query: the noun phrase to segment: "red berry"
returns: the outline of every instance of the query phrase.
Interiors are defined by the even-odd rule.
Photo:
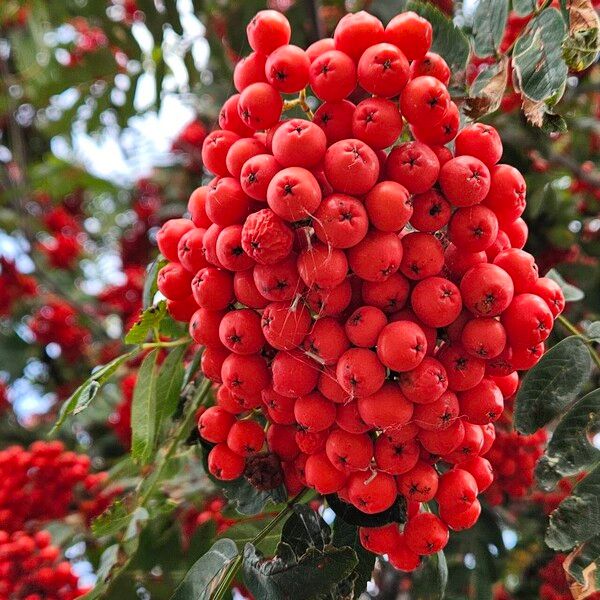
[[[234,423],[231,428],[227,437],[227,444],[230,449],[241,456],[246,457],[260,451],[265,441],[265,434],[260,424],[253,420],[239,420]]]
[[[210,442],[216,443],[225,442],[231,428],[236,421],[234,416],[219,407],[210,407],[201,415],[198,421],[198,429],[201,437]]]
[[[385,29],[385,40],[391,44],[395,45],[402,50],[408,59],[412,61],[418,60],[423,58],[431,47],[433,32],[432,25],[424,18],[412,11],[408,11],[397,15],[391,19]]]
[[[420,555],[429,555],[437,552],[444,548],[448,541],[449,534],[447,526],[437,516],[432,513],[419,513],[407,522],[404,529],[404,536],[407,546],[414,552]]]
[[[291,29],[288,19],[281,13],[274,10],[262,10],[255,15],[247,26],[246,31],[249,43],[253,50],[268,55],[276,49],[283,45],[288,44],[291,36]]]
[[[361,511],[368,514],[372,514],[381,512],[389,508],[395,502],[397,495],[397,491],[394,478],[389,474],[378,471],[372,474],[361,472],[353,472],[348,478],[347,485],[348,495],[352,504]]]
[[[385,98],[390,98],[399,95],[407,84],[409,76],[409,63],[406,57],[396,46],[386,43],[371,45],[361,56],[358,65],[357,74],[359,83],[363,89],[372,94]]]
[[[266,62],[265,69],[266,78],[269,83],[279,91],[286,94],[298,92],[308,84],[310,62],[304,50],[294,45],[283,45],[274,50],[269,56]]]
[[[230,450],[225,443],[219,443],[208,453],[208,464],[209,472],[218,479],[227,481],[236,479],[242,475],[245,467],[245,461],[243,457]]]

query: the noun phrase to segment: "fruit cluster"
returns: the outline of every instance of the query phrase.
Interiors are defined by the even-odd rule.
[[[537,460],[543,455],[547,440],[547,433],[543,428],[531,435],[522,435],[515,431],[505,431],[497,428],[495,442],[487,456],[494,471],[494,482],[486,492],[486,499],[493,505],[501,504],[507,495],[511,500],[527,496],[534,481],[534,470]]]
[[[446,88],[452,74],[442,57],[430,51],[433,30],[429,22],[412,12],[397,15],[385,28],[378,19],[364,12],[344,16],[331,39],[319,40],[305,51],[290,44],[290,25],[282,14],[261,10],[246,28],[253,52],[235,66],[234,83],[239,92],[226,101],[219,116],[220,129],[210,133],[203,144],[203,164],[216,178],[193,192],[188,207],[191,218],[168,220],[156,236],[161,253],[171,262],[158,274],[158,285],[174,318],[188,321],[191,337],[204,348],[201,366],[206,377],[219,384],[215,404],[199,417],[200,436],[212,445],[207,462],[212,475],[227,481],[245,475],[264,487],[281,483],[270,456],[279,458],[288,493],[307,485],[324,495],[333,494],[366,514],[381,513],[403,498],[408,502],[408,519],[401,533],[397,524],[361,530],[362,543],[373,552],[389,554],[393,564],[409,572],[419,564],[419,556],[439,551],[448,541],[448,530],[472,527],[482,510],[476,496],[490,485],[494,476],[484,455],[493,443],[494,422],[503,413],[504,388],[519,384],[517,372],[536,364],[565,298],[554,281],[539,277],[533,257],[521,249],[526,241],[524,177],[513,167],[499,163],[504,148],[494,127],[474,123],[460,130],[459,111]],[[302,108],[308,118],[281,119],[283,108]],[[307,85],[322,103],[313,114],[305,99]],[[439,514],[421,510],[421,504],[436,499]],[[298,93],[298,99],[284,102],[282,94]]]
[[[0,600],[72,600],[86,593],[78,587],[78,578],[67,561],[61,561],[60,550],[51,544],[51,536],[46,530],[30,535],[21,530],[10,533],[0,530]]]
[[[90,473],[90,460],[88,456],[66,451],[62,443],[36,441],[27,449],[20,446],[11,446],[0,452],[0,530],[11,532],[23,529],[27,525],[63,518],[74,510],[83,513],[88,521],[103,511],[110,503],[112,496],[101,489],[106,473]]]

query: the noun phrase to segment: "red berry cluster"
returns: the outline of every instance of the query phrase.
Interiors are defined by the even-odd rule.
[[[91,343],[91,335],[89,331],[80,325],[76,311],[65,302],[57,298],[52,298],[30,316],[28,324],[38,344],[45,345],[55,343],[59,345],[63,356],[69,362],[79,361]]]
[[[72,570],[69,562],[61,560],[59,549],[52,545],[50,533],[43,531],[30,535],[23,531],[8,532],[0,530],[0,600],[71,600],[81,596],[87,591],[78,588],[78,578]]]
[[[35,441],[28,449],[18,446],[11,446],[0,452],[0,530],[12,532],[22,529],[27,525],[59,519],[76,510],[83,512],[87,520],[103,511],[110,502],[112,496],[101,489],[106,473],[90,474],[90,459],[85,455],[78,455],[65,449],[62,443]]]
[[[200,509],[193,507],[185,512],[182,519],[182,528],[184,540],[189,542],[197,528],[208,522],[213,521],[215,524],[216,533],[220,534],[224,532],[235,523],[235,520],[223,516],[222,512],[226,505],[226,501],[222,498],[218,497],[214,497],[206,499]]]
[[[200,436],[214,445],[207,458],[211,474],[226,481],[243,475],[249,459],[265,447],[280,459],[289,493],[308,486],[323,494],[335,494],[364,513],[381,513],[403,496],[409,503],[409,517],[402,534],[396,524],[361,532],[364,546],[378,553],[387,552],[395,565],[407,571],[417,567],[419,556],[439,551],[447,542],[448,530],[472,527],[482,510],[476,496],[492,483],[491,467],[483,457],[493,442],[494,422],[503,411],[503,393],[495,377],[513,376],[537,363],[564,300],[557,284],[539,277],[533,256],[523,251],[528,229],[521,217],[525,207],[525,180],[515,168],[499,163],[503,146],[495,128],[477,123],[460,129],[459,112],[446,89],[451,73],[442,57],[430,51],[432,28],[428,21],[409,11],[393,18],[385,29],[378,19],[364,12],[344,16],[331,39],[318,41],[305,51],[290,44],[290,26],[283,14],[261,10],[246,28],[253,53],[235,66],[234,83],[239,92],[226,101],[219,116],[220,129],[209,133],[203,145],[203,163],[216,177],[191,195],[188,208],[192,218],[169,220],[157,234],[158,246],[170,262],[158,274],[158,284],[175,319],[190,320],[190,336],[205,348],[201,363],[204,375],[219,385],[216,405],[199,416]],[[281,120],[284,94],[302,91],[307,85],[322,103],[311,119]],[[420,503],[437,500],[440,515],[420,511]],[[252,411],[262,411],[269,424],[266,433]],[[415,140],[394,145],[406,127]],[[303,91],[296,102],[311,116]],[[455,153],[445,146],[455,139]]]
[[[0,257],[0,316],[5,317],[10,316],[16,304],[28,298],[34,297],[37,289],[37,283],[33,278],[20,272],[13,261],[9,260],[4,257]]]
[[[534,481],[534,470],[536,462],[543,455],[547,440],[547,433],[543,428],[531,435],[522,435],[515,431],[505,431],[497,428],[495,441],[487,457],[494,470],[494,482],[486,492],[486,498],[490,504],[495,505],[501,504],[507,495],[509,499],[522,498],[527,496]]]

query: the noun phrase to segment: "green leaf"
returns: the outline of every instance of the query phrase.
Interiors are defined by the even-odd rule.
[[[567,302],[576,302],[582,300],[585,296],[583,291],[575,286],[566,282],[560,273],[556,269],[552,269],[547,272],[545,276],[557,283],[560,287]]]
[[[160,432],[162,425],[166,419],[173,415],[177,408],[181,392],[185,370],[183,364],[183,359],[188,348],[188,343],[177,347],[171,351],[160,368],[156,386],[156,394],[157,400],[156,431]]]
[[[586,336],[592,341],[600,343],[600,321],[595,321],[590,324],[586,329]]]
[[[600,430],[600,389],[596,389],[577,401],[564,416],[555,429],[549,442],[545,453],[536,466],[536,477],[544,489],[551,489],[562,477],[575,475],[582,471],[587,470],[600,459],[600,450],[592,445],[591,439]]]
[[[131,452],[133,459],[142,464],[147,464],[152,457],[156,446],[157,420],[157,390],[158,368],[157,361],[159,350],[155,349],[146,356],[139,370],[133,396],[131,412],[132,438]]]
[[[339,517],[348,523],[354,525],[368,527],[379,527],[393,522],[402,523],[406,523],[406,500],[400,495],[395,503],[388,509],[379,513],[369,514],[363,512],[349,504],[340,500],[336,494],[331,494],[326,496],[327,503],[335,513]]]
[[[118,544],[114,544],[106,548],[102,554],[100,559],[100,563],[96,572],[98,582],[103,582],[108,580],[114,566],[118,563],[120,552],[120,548]],[[87,594],[84,598],[88,598]],[[89,593],[92,594],[93,590]]]
[[[113,535],[125,528],[131,517],[129,510],[121,499],[117,499],[110,507],[93,520],[91,527],[94,536],[101,537],[109,535]]]
[[[486,57],[495,55],[499,47],[503,37],[508,15],[508,0],[480,0],[476,9],[473,22],[473,38],[475,54],[480,57]]]
[[[571,0],[567,5],[569,28],[569,33],[563,44],[563,55],[568,66],[573,70],[579,72],[584,70],[590,66],[597,60],[600,49],[600,20],[591,0]]]
[[[565,133],[568,129],[567,124],[563,117],[556,113],[551,108],[552,103],[544,101],[533,101],[522,94],[522,108],[527,120],[532,126],[540,128],[546,133]]]
[[[357,563],[356,553],[350,548],[338,548],[326,545],[322,551],[313,547],[300,557],[296,556],[291,546],[283,542],[279,544],[276,556],[268,560],[251,544],[247,544],[244,552],[243,567],[245,583],[254,596],[263,600],[280,600],[284,598],[292,598],[296,600],[311,600],[332,593],[337,583],[348,577]]]
[[[466,116],[473,120],[478,118],[484,115],[495,111],[499,108],[507,86],[509,69],[509,61],[507,57],[502,57],[499,62],[489,66],[478,74],[469,89],[469,96],[465,101],[463,111]]]
[[[357,556],[358,562],[354,568],[351,577],[353,580],[353,597],[358,599],[366,589],[368,582],[371,580],[373,571],[375,567],[376,556],[364,548],[360,541],[358,527],[347,523],[343,519],[336,518],[333,527],[333,545],[339,548],[346,547],[353,549]]]
[[[405,10],[407,0],[375,0],[370,3],[368,11],[378,17],[383,23],[385,25],[395,16]]]
[[[534,367],[525,375],[517,395],[514,415],[516,429],[522,433],[531,434],[558,416],[579,393],[588,380],[591,368],[591,358],[585,342],[576,335],[566,338],[550,349]]]
[[[236,544],[230,539],[224,538],[215,542],[209,551],[194,563],[182,582],[175,591],[170,600],[209,600],[221,581],[226,569],[238,555]]]
[[[245,545],[253,540],[256,536],[268,523],[270,518],[266,515],[265,518],[257,518],[250,520],[245,520],[239,521],[227,529],[226,536],[235,542],[239,550],[243,552]],[[262,538],[258,545],[261,551],[267,555],[273,555],[281,538],[282,531],[282,527],[280,524]]]
[[[577,582],[575,586],[571,585],[571,589],[575,597],[582,598],[588,597],[582,593],[578,594],[579,591],[591,594],[600,590],[600,570],[597,568],[600,563],[600,536],[595,536],[571,553],[565,560],[564,565],[567,571]]]
[[[293,513],[286,521],[283,526],[281,540],[286,543],[291,547],[295,554],[299,556],[305,553],[309,548],[313,547],[323,550],[324,546],[331,542],[331,530],[318,513],[306,505],[296,504],[293,508]]]
[[[531,14],[537,7],[536,0],[512,0],[513,10],[520,16],[525,16]]]
[[[571,495],[562,501],[556,510],[551,514],[545,539],[548,546],[555,550],[568,550],[600,534],[600,465],[597,465],[587,476],[575,486]]]
[[[143,294],[143,305],[144,309],[150,307],[158,290],[157,283],[157,279],[158,273],[162,268],[168,264],[168,260],[160,255],[149,265],[144,283]]]
[[[153,329],[158,326],[166,314],[166,301],[161,301],[155,306],[151,306],[143,311],[138,319],[131,328],[125,337],[125,344],[140,344],[146,341],[149,332]]]
[[[528,98],[534,101],[543,101],[551,98],[563,90],[569,70],[562,57],[562,43],[565,37],[565,25],[560,12],[552,8],[548,8],[543,11],[528,24],[523,34],[517,40],[512,54],[514,71],[521,92]]]
[[[470,53],[470,49],[469,40],[460,28],[456,26],[450,18],[431,4],[410,0],[406,5],[405,10],[415,12],[425,18],[432,24],[433,30],[433,41],[431,50],[439,54],[445,59],[453,73],[461,71],[465,69]]]
[[[69,415],[79,413],[86,409],[104,385],[112,376],[122,364],[138,353],[137,349],[116,358],[95,370],[89,378],[75,390],[71,396],[64,402],[60,410],[58,419],[53,428],[52,432],[56,431],[64,422]]]

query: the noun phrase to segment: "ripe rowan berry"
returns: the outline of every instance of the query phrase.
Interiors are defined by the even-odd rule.
[[[296,46],[287,44],[280,46],[271,52],[268,57],[265,66],[265,72],[267,80],[274,88],[281,92],[286,94],[298,92],[308,84],[310,61],[304,50]]]
[[[449,202],[445,199],[441,193],[434,189],[428,191],[414,196],[412,200],[413,210],[410,222],[413,227],[422,232],[433,233],[443,228],[449,222],[451,215],[451,207]]]
[[[385,382],[382,387],[371,395],[359,398],[357,406],[359,414],[362,420],[369,425],[391,434],[397,430],[401,430],[403,426],[409,422],[413,414],[413,405],[402,393],[397,385],[391,382]],[[393,439],[397,440],[400,438],[396,437]]]
[[[355,346],[367,348],[375,347],[379,335],[387,323],[387,319],[383,311],[373,306],[361,306],[352,313],[345,324],[345,332],[349,341]]]
[[[490,171],[482,161],[471,156],[457,156],[446,163],[440,170],[439,182],[445,197],[456,207],[468,207],[481,203],[486,197],[490,189]]]
[[[408,191],[401,185],[393,181],[384,181],[375,185],[367,194],[364,201],[364,206],[367,212],[370,225],[383,232],[400,232],[411,218],[413,214],[413,209]]]
[[[345,139],[330,145],[325,154],[324,169],[327,180],[336,191],[351,195],[361,195],[367,193],[377,181],[379,174],[379,161],[374,151],[365,143],[357,139]]]
[[[402,185],[411,193],[424,193],[432,187],[438,178],[440,168],[440,164],[436,155],[428,146],[419,142],[406,142],[393,148],[385,161],[385,171],[388,178]]]
[[[389,508],[395,502],[397,495],[397,490],[394,478],[390,475],[381,471],[376,471],[372,474],[361,472],[353,472],[348,477],[347,484],[348,496],[352,504],[367,514],[372,514],[381,512]]]
[[[317,385],[320,372],[320,366],[313,360],[300,351],[297,350],[289,352],[278,352],[271,364],[273,388],[279,394],[290,397],[296,397],[305,395],[310,393]]]
[[[320,163],[325,155],[327,140],[324,132],[317,124],[301,119],[292,119],[284,122],[275,132],[272,141],[272,150],[274,158],[284,167],[302,167],[310,169]]]
[[[237,454],[241,456],[246,457],[261,450],[265,440],[265,434],[262,427],[257,421],[248,419],[249,420],[238,420],[232,426],[227,437],[227,446]]]
[[[418,366],[425,356],[427,349],[427,341],[421,328],[415,323],[408,321],[397,321],[387,324],[382,330],[377,341],[377,355],[383,364],[394,371],[402,372],[411,370]]]
[[[327,144],[329,145],[342,140],[353,137],[352,129],[353,125],[353,116],[356,108],[354,104],[346,100],[323,102],[315,112],[313,122],[323,129],[327,139]]]
[[[375,393],[383,385],[385,377],[385,368],[373,351],[362,348],[350,348],[339,359],[336,369],[336,373],[337,379],[341,386],[354,398],[365,397]]]
[[[412,61],[418,60],[423,58],[431,47],[433,35],[433,31],[431,23],[424,18],[412,11],[409,11],[399,14],[393,17],[385,28],[385,33],[384,37],[387,42],[395,45],[402,50],[408,59]]]
[[[340,470],[346,473],[354,471],[363,471],[367,469],[373,456],[373,444],[370,437],[366,433],[358,434],[352,433],[339,429],[335,429],[328,434],[325,448],[327,456],[333,465]]]
[[[353,272],[361,279],[372,282],[381,282],[387,279],[399,269],[403,253],[402,244],[396,233],[371,230],[366,235],[361,242],[347,250],[348,263]]]
[[[247,26],[246,31],[248,41],[253,50],[268,55],[276,49],[289,43],[291,36],[291,28],[288,20],[282,13],[275,10],[260,10],[252,19]]]
[[[394,102],[381,98],[373,97],[361,101],[353,112],[352,123],[352,131],[353,137],[360,139],[374,149],[382,149],[391,146],[399,136],[403,128],[403,122],[398,107]]]
[[[243,474],[245,466],[245,461],[243,457],[233,451],[224,443],[219,443],[211,449],[208,455],[208,468],[210,473],[218,479],[227,481],[236,479]]]
[[[366,49],[359,59],[357,71],[358,82],[367,92],[383,98],[389,98],[397,96],[404,90],[409,78],[409,63],[405,55],[397,46],[386,43],[381,43],[373,45]]]
[[[384,39],[384,28],[381,22],[374,16],[364,11],[346,14],[338,23],[334,32],[334,37],[335,47],[349,56],[355,61],[359,59],[365,50],[374,44],[381,43]]]
[[[338,50],[331,50],[320,54],[309,66],[309,82],[312,90],[319,99],[328,102],[337,102],[342,101],[355,89],[357,81],[356,76],[356,68],[352,59],[345,53]]]

